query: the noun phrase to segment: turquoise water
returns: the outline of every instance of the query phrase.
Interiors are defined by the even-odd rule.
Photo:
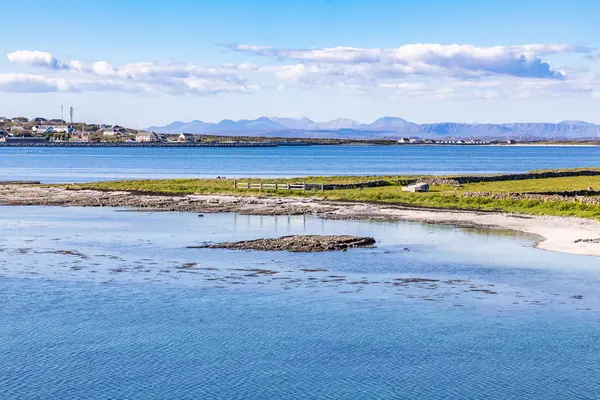
[[[264,217],[224,214],[136,213],[105,209],[6,207],[0,215],[0,389],[1,399],[121,399],[410,398],[418,399],[597,398],[600,388],[596,370],[600,359],[600,259],[549,252],[533,248],[533,237],[395,222],[326,221],[310,217]],[[333,253],[299,254],[251,252],[186,248],[199,243],[283,235],[293,233],[340,233],[372,235],[379,241],[376,248]]]
[[[308,146],[303,147],[253,148],[12,148],[0,147],[0,180],[40,180],[44,182],[73,182],[144,178],[209,177],[223,176],[232,177],[254,176],[259,177],[287,177],[317,175],[370,175],[484,173],[522,172],[536,169],[569,168],[600,166],[600,147],[529,147],[507,146]]]

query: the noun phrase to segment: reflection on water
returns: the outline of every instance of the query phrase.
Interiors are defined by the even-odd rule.
[[[600,361],[599,285],[600,259],[549,252],[533,248],[534,239],[529,236],[408,223],[361,221],[330,221],[304,216],[246,216],[227,214],[143,213],[87,208],[6,207],[0,215],[0,379],[2,399],[77,399],[138,398],[150,399],[379,398],[456,399],[473,398],[593,398],[600,390],[595,368]],[[244,252],[213,249],[187,249],[188,245],[304,233],[369,235],[377,238],[378,248],[329,253]]]
[[[595,307],[597,299],[598,269],[600,262],[598,258],[553,253],[532,248],[534,237],[506,232],[465,229],[411,223],[362,221],[331,221],[308,216],[254,216],[230,214],[208,214],[203,217],[189,213],[157,213],[119,212],[109,209],[14,207],[0,219],[0,250],[4,256],[0,263],[0,272],[6,276],[33,276],[47,279],[88,280],[99,282],[149,282],[212,288],[271,291],[280,290],[319,291],[325,295],[346,294],[404,300],[424,299],[463,305],[481,302],[522,307],[529,304],[541,304],[564,308]],[[292,234],[345,234],[376,237],[377,248],[323,253],[245,252],[217,249],[191,249],[186,247],[208,242],[222,242],[281,236]],[[585,296],[577,300],[571,296]]]

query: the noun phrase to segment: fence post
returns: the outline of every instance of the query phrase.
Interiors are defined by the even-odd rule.
[[[237,181],[238,180],[234,179],[234,189],[237,189]]]
[[[321,192],[324,192],[324,185],[322,182],[321,187]]]
[[[261,181],[260,186],[260,190],[263,190],[263,184]]]

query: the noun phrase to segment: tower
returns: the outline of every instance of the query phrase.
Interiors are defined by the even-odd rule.
[[[70,125],[72,128],[73,124],[73,120],[74,108],[71,106],[69,110],[70,116]]]

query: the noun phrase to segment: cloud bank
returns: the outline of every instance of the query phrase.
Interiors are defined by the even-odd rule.
[[[308,63],[320,66],[321,70],[331,69],[322,65],[335,66],[338,72],[362,66],[365,72],[379,73],[385,76],[391,74],[473,77],[491,75],[502,75],[520,77],[561,80],[566,78],[565,72],[552,66],[549,62],[540,57],[563,53],[593,53],[590,48],[560,44],[533,44],[518,46],[504,46],[480,47],[469,45],[410,44],[391,49],[369,48],[338,47],[315,49],[278,49],[267,46],[236,44],[227,46],[236,51],[266,57],[272,57],[282,60],[291,60],[301,62],[303,66]]]
[[[38,51],[20,50],[7,54],[8,60],[13,63],[44,69],[53,75],[27,74],[0,74],[0,90],[7,92],[42,92],[119,91],[132,93],[143,92],[158,92],[179,95],[185,94],[204,95],[232,92],[247,93],[257,89],[257,85],[248,83],[239,73],[256,69],[252,64],[207,66],[192,64],[165,64],[149,62],[138,62],[116,67],[104,61],[95,62],[88,65],[79,61],[62,61],[50,53]]]
[[[556,65],[552,60],[554,56],[567,54],[578,55],[589,60],[598,59],[598,51],[594,48],[564,44],[530,44],[511,46],[478,46],[467,44],[446,45],[438,44],[407,44],[394,48],[371,48],[343,47],[292,49],[281,49],[266,45],[244,44],[232,44],[225,46],[239,53],[260,58],[263,62],[258,65],[248,63],[209,65],[182,63],[134,62],[118,66],[105,61],[87,63],[76,60],[63,60],[48,52],[29,50],[20,50],[6,54],[8,59],[14,66],[35,69],[36,73],[27,72],[0,74],[0,91],[27,93],[103,91],[114,91],[132,93],[159,93],[173,95],[213,95],[223,93],[255,93],[260,89],[283,90],[290,87],[315,88],[329,87],[344,93],[360,91],[381,92],[384,97],[424,97],[436,99],[465,98],[491,99],[508,97],[567,96],[600,92],[599,78],[581,68]]]

